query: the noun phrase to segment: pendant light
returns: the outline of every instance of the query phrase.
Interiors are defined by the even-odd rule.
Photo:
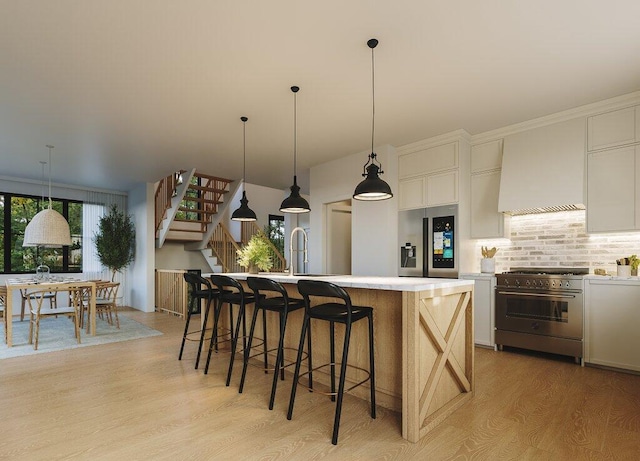
[[[246,163],[246,123],[248,118],[244,116],[240,118],[243,123],[243,191],[241,201],[240,199],[241,206],[233,212],[231,219],[235,221],[251,222],[257,220],[255,212],[248,207],[248,200],[246,197],[245,183]]]
[[[293,184],[290,188],[291,192],[290,196],[283,201],[280,207],[280,211],[284,213],[305,213],[311,211],[308,203],[300,194],[300,188],[297,184],[296,168],[297,146],[297,106],[296,95],[299,90],[299,86],[292,86],[291,89],[294,95],[294,175]]]
[[[382,166],[377,159],[377,155],[373,152],[374,146],[375,120],[375,77],[374,54],[374,49],[378,44],[378,39],[370,39],[367,44],[371,50],[372,62],[372,123],[371,152],[364,166],[362,176],[366,178],[358,184],[353,195],[354,199],[366,201],[375,201],[388,199],[393,197],[390,186],[378,176],[383,173]]]
[[[52,209],[51,186],[51,150],[55,147],[51,145],[47,145],[49,152],[49,207],[37,213],[32,219],[26,227],[23,242],[23,247],[29,247],[40,246],[49,248],[62,247],[62,246],[71,245],[70,229],[68,223],[62,215],[56,211]]]

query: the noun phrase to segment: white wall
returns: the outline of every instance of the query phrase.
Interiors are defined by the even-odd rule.
[[[130,290],[128,298],[128,305],[145,312],[153,312],[155,308],[155,253],[154,196],[155,189],[153,183],[146,183],[137,187],[129,193],[128,211],[133,216],[136,232],[136,245],[135,258],[127,271]]]
[[[352,275],[371,275],[398,276],[397,260],[395,248],[397,240],[397,197],[378,202],[352,201]],[[350,199],[358,183],[363,180],[362,171],[370,151],[364,151],[311,168],[310,181],[310,226],[312,230],[309,243],[309,264],[310,272],[317,273],[326,271],[326,241],[325,204]],[[397,156],[394,146],[385,146],[375,149],[384,172],[382,177],[390,186],[393,192],[397,195],[398,185]]]
[[[155,269],[174,270],[199,269],[203,272],[211,272],[211,268],[208,264],[201,251],[185,251],[183,243],[177,242],[165,241],[162,247],[155,250]]]

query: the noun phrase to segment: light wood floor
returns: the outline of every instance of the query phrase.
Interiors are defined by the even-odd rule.
[[[236,392],[241,368],[237,368],[230,388],[224,386],[228,356],[218,355],[208,376],[194,369],[195,343],[188,344],[183,362],[177,360],[183,321],[165,314],[147,314],[129,310],[123,314],[164,332],[163,336],[0,361],[0,459],[23,460],[238,460],[314,459],[365,460],[386,459],[561,460],[640,459],[640,376],[578,366],[569,361],[481,349],[476,350],[476,396],[418,444],[411,444],[402,439],[400,415],[379,407],[377,420],[370,420],[367,403],[352,397],[345,399],[338,447],[330,444],[334,408],[325,396],[299,391],[293,421],[285,420],[291,380],[281,381],[274,411],[267,410],[270,376],[251,366],[243,395]]]

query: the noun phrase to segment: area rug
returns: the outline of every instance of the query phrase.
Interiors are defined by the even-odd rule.
[[[72,322],[68,319],[63,317],[42,319],[40,326],[38,350],[34,350],[33,345],[28,344],[29,321],[13,321],[13,347],[8,348],[0,336],[0,359],[43,353],[75,348],[93,346],[116,342],[126,341],[148,337],[162,335],[162,333],[124,316],[119,316],[120,324],[120,330],[105,321],[98,319],[96,325],[96,336],[91,336],[83,329],[81,333],[81,344],[77,343],[74,335]],[[0,335],[2,330],[0,324]]]

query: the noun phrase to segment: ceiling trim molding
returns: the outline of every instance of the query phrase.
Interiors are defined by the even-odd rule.
[[[581,117],[587,117],[601,113],[624,108],[640,104],[640,91],[585,105],[508,126],[471,136],[471,144],[474,145],[483,143],[517,133]]]

